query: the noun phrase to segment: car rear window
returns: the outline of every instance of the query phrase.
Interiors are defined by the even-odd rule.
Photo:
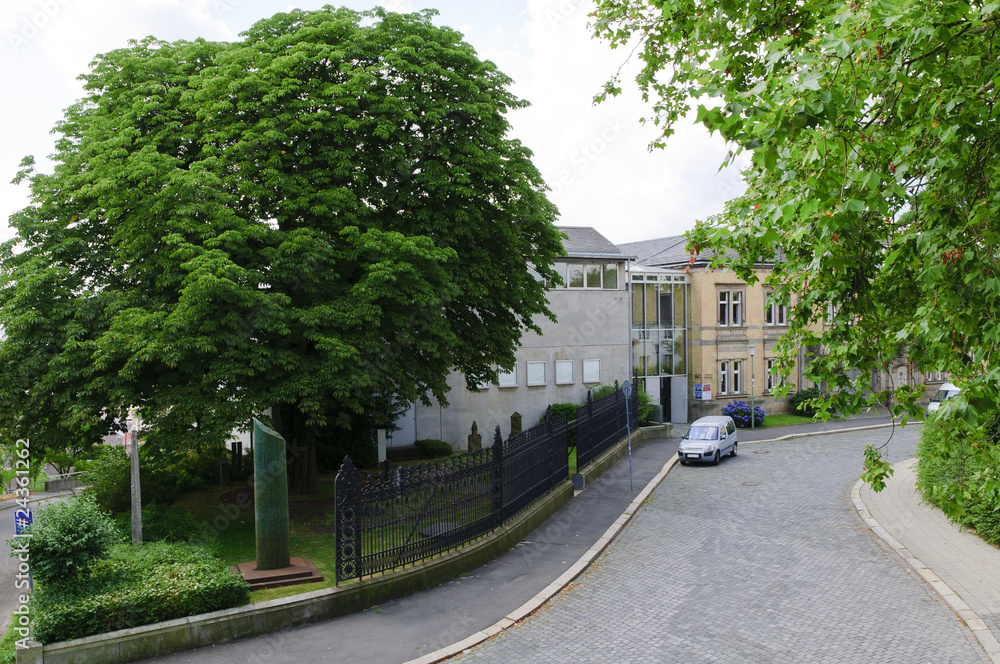
[[[697,427],[692,427],[689,433],[689,439],[700,440],[713,440],[718,439],[718,427],[710,426],[695,426]]]

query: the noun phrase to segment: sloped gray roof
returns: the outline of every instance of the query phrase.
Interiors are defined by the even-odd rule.
[[[691,263],[691,255],[685,248],[687,238],[683,236],[671,236],[649,240],[621,244],[620,248],[624,251],[638,256],[637,263],[641,265],[661,267],[682,267]],[[695,257],[695,263],[708,263],[712,258],[714,254],[701,253]],[[731,259],[736,258],[736,252],[728,248],[724,254]],[[773,265],[775,260],[759,261],[760,265]],[[778,251],[776,260],[784,262],[784,254]]]
[[[558,230],[567,236],[563,243],[566,258],[612,258],[624,260],[632,257],[591,227],[559,226]]]

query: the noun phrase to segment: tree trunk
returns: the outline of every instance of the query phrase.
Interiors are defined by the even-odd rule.
[[[272,416],[276,429],[285,439],[286,445],[288,476],[288,489],[290,495],[311,495],[318,492],[317,476],[318,472],[316,449],[315,428],[305,424],[300,413],[291,404],[272,409]]]

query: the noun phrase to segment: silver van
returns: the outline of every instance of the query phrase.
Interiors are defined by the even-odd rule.
[[[734,420],[728,416],[707,416],[698,419],[691,426],[687,434],[683,437],[678,450],[678,455],[681,465],[685,465],[690,461],[710,462],[714,465],[718,465],[722,455],[737,456],[738,434]]]
[[[927,412],[932,412],[940,408],[943,401],[958,394],[960,390],[958,387],[951,383],[944,383],[927,405]]]

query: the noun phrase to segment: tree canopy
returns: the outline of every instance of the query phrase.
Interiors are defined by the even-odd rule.
[[[19,178],[31,184],[32,204],[10,219],[18,235],[2,247],[0,323],[9,337],[0,347],[0,416],[7,431],[30,436],[37,421],[65,428],[122,422],[128,407],[139,407],[147,435],[197,436],[218,441],[231,427],[270,406],[273,422],[292,447],[292,488],[300,493],[314,489],[316,436],[327,427],[385,426],[394,406],[433,396],[444,402],[448,371],[461,370],[471,384],[495,378],[495,365],[511,365],[516,343],[538,313],[550,316],[541,279],[556,278],[550,264],[562,250],[552,205],[527,149],[509,136],[508,112],[526,105],[507,90],[510,81],[451,29],[432,25],[433,11],[407,15],[327,8],[314,12],[293,11],[260,21],[233,43],[144,40],[96,57],[84,79],[87,95],[64,113],[52,173],[37,173],[29,157]]]
[[[595,33],[615,47],[635,47],[642,68],[635,81],[653,108],[650,120],[661,128],[660,145],[696,105],[697,120],[730,142],[730,160],[743,153],[749,160],[746,193],[728,203],[724,215],[698,224],[688,237],[691,250],[735,250],[727,264],[742,278],[753,283],[755,262],[775,263],[766,281],[777,298],[791,302],[790,330],[779,347],[789,366],[802,345],[824,350],[808,367],[808,376],[833,388],[839,407],[849,412],[890,397],[896,413],[915,414],[919,390],[898,383],[871,390],[872,371],[885,371],[902,352],[923,372],[946,371],[964,389],[955,411],[971,420],[997,403],[1000,384],[1000,186],[1000,125],[997,121],[997,84],[1000,80],[998,2],[882,0],[773,2],[717,0],[600,0],[593,18]],[[621,82],[615,77],[598,98],[619,93]]]

